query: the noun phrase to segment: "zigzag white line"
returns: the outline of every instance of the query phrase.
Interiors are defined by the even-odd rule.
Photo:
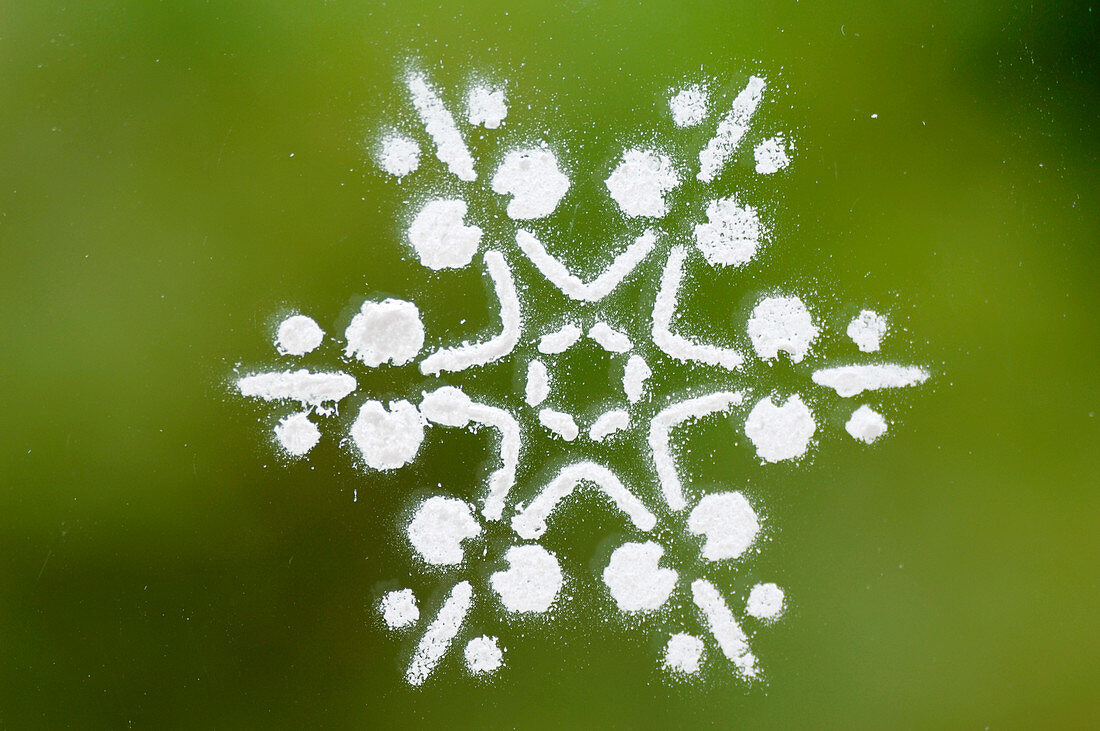
[[[531,232],[521,229],[516,234],[516,243],[541,273],[567,296],[575,300],[594,302],[603,299],[621,283],[653,249],[656,243],[656,235],[650,230],[645,231],[598,276],[591,283],[586,283],[572,273],[556,258],[548,253],[543,245]]]

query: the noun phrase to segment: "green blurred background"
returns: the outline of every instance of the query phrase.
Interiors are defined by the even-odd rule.
[[[497,727],[1078,728],[1097,725],[1098,408],[1097,17],[1091,7],[1057,3],[641,3],[478,4],[193,2],[3,3],[0,25],[0,565],[0,725],[7,728]],[[269,439],[272,423],[291,409],[244,402],[229,392],[235,368],[290,366],[272,352],[270,336],[281,315],[300,308],[335,336],[306,364],[333,364],[344,324],[363,298],[387,294],[417,301],[433,344],[492,329],[494,302],[478,267],[431,277],[409,255],[400,238],[410,207],[430,194],[457,190],[431,156],[401,186],[379,174],[367,153],[383,126],[418,132],[399,81],[410,59],[426,67],[454,107],[474,75],[507,81],[511,108],[505,129],[473,141],[483,182],[502,146],[545,137],[561,149],[575,185],[545,230],[575,227],[555,247],[581,271],[596,271],[637,227],[616,217],[601,185],[625,145],[648,142],[690,159],[706,131],[673,131],[665,105],[669,86],[708,77],[722,105],[755,72],[771,82],[749,141],[782,131],[796,142],[793,168],[760,182],[743,156],[714,186],[761,206],[774,239],[745,272],[714,271],[694,258],[682,304],[696,334],[744,347],[744,316],[763,291],[803,293],[826,328],[814,362],[843,362],[857,356],[842,327],[864,305],[891,315],[882,358],[929,365],[935,377],[922,388],[845,402],[806,387],[812,363],[751,366],[737,378],[672,366],[647,350],[665,392],[734,385],[757,396],[803,389],[819,418],[819,441],[805,464],[760,466],[740,432],[744,414],[705,422],[683,439],[691,494],[739,488],[762,510],[767,534],[758,556],[713,575],[736,607],[753,581],[775,580],[788,590],[790,611],[753,638],[767,681],[747,688],[712,657],[703,681],[670,686],[656,667],[664,636],[693,621],[682,596],[652,622],[609,623],[597,580],[608,550],[630,532],[607,508],[573,509],[546,541],[562,555],[576,598],[551,622],[506,623],[489,603],[477,607],[465,634],[497,634],[508,648],[506,670],[494,684],[469,680],[453,652],[423,689],[411,690],[400,679],[412,638],[384,632],[373,605],[384,589],[413,585],[430,613],[455,575],[425,575],[411,562],[396,519],[434,491],[475,498],[493,459],[490,436],[431,432],[417,464],[389,475],[364,473],[336,441],[354,409],[326,422],[325,439],[308,461],[286,465]],[[450,381],[513,407],[530,340],[506,364]],[[643,329],[662,257],[653,257],[610,303],[620,323]],[[615,365],[586,350],[568,364],[576,408],[612,392]],[[403,369],[353,369],[367,395],[391,399],[439,383]],[[852,406],[867,401],[896,422],[874,449],[857,446],[841,429]],[[705,190],[690,183],[676,197],[665,233],[674,238],[699,219]],[[515,257],[517,278],[548,320],[565,310],[546,283]],[[491,239],[508,241],[498,201],[470,191],[472,214]],[[483,583],[506,537],[496,530],[467,573]],[[646,472],[627,450],[609,449],[603,457],[637,479]],[[528,494],[553,464],[535,462],[519,476]],[[561,446],[534,439],[530,455]]]

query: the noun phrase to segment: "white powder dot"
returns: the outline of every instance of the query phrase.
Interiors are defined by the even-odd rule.
[[[490,578],[491,586],[498,594],[504,607],[510,612],[535,613],[545,612],[550,608],[562,585],[562,575],[559,563],[554,555],[540,545],[524,545],[510,547],[504,558],[510,565],[507,570],[493,573]]]
[[[387,592],[381,599],[380,608],[384,621],[390,629],[400,629],[414,624],[419,618],[420,614],[415,595],[410,588]]]
[[[473,516],[470,506],[459,499],[440,496],[433,496],[425,500],[417,510],[407,528],[407,535],[416,552],[428,563],[434,565],[457,565],[462,563],[464,556],[462,546],[463,541],[481,534],[481,528]]]
[[[636,403],[644,396],[646,382],[653,373],[644,359],[640,355],[632,354],[628,359],[624,372],[623,383],[624,391],[630,403]]]
[[[845,426],[846,431],[855,439],[870,444],[887,432],[887,423],[884,417],[865,404],[855,410]]]
[[[847,334],[862,352],[874,352],[879,350],[881,340],[888,328],[888,322],[886,318],[871,310],[863,310],[851,322],[847,328]]]
[[[298,356],[304,355],[316,349],[321,343],[325,333],[312,318],[301,314],[291,316],[283,320],[278,327],[275,342],[276,349],[280,354]]]
[[[799,297],[769,297],[760,301],[754,309],[749,319],[747,329],[757,355],[762,359],[775,359],[780,351],[787,352],[795,363],[801,362],[819,332],[807,308]]]
[[[681,90],[668,100],[674,123],[678,127],[689,127],[697,125],[705,118],[707,112],[708,94],[700,85],[694,84]]]
[[[541,424],[549,430],[566,441],[572,441],[576,439],[579,434],[579,428],[574,419],[570,414],[552,409],[548,408],[544,408],[539,411],[538,417]]]
[[[354,316],[345,331],[346,345],[345,356],[354,357],[370,367],[376,367],[389,360],[395,365],[405,365],[418,354],[424,343],[424,329],[417,307],[411,302],[390,298],[380,302],[368,301],[363,304],[359,313]]]
[[[482,237],[482,230],[479,226],[465,225],[464,220],[468,209],[466,201],[455,199],[439,199],[428,202],[415,217],[408,231],[408,238],[420,262],[425,266],[434,270],[465,267],[472,261]]]
[[[385,172],[396,177],[401,178],[415,171],[419,167],[420,149],[416,142],[410,138],[402,135],[393,134],[383,139],[381,143],[379,155],[379,165]]]
[[[746,607],[746,612],[753,617],[764,620],[771,620],[776,618],[783,612],[785,595],[782,589],[774,583],[756,584],[751,590]]]
[[[401,467],[411,462],[415,457],[423,440],[425,420],[416,407],[406,400],[390,401],[388,411],[380,401],[367,400],[362,406],[350,430],[350,435],[368,467],[377,470],[389,470]]]
[[[630,418],[628,413],[624,410],[616,409],[601,414],[595,421],[590,428],[589,433],[590,438],[597,442],[601,442],[610,436],[615,433],[629,428],[630,424]]]
[[[754,407],[746,419],[745,433],[756,448],[758,456],[767,462],[776,462],[791,459],[796,459],[804,455],[816,430],[816,424],[809,409],[797,394],[788,398],[782,406],[774,404],[771,397],[762,398]]]
[[[751,546],[759,530],[759,522],[756,514],[746,498],[740,492],[709,494],[704,496],[690,514],[687,527],[691,533],[705,537],[702,553],[703,558],[712,561],[737,558]]]
[[[498,669],[502,664],[503,653],[498,644],[498,638],[483,635],[469,641],[465,647],[464,654],[467,667],[472,674],[479,675],[490,673]]]
[[[307,413],[297,413],[281,419],[274,429],[277,440],[287,453],[293,456],[298,457],[305,455],[319,442],[321,435],[319,430],[309,419]]]
[[[540,405],[549,396],[551,385],[549,374],[545,365],[540,360],[532,360],[528,365],[525,389],[525,400],[528,405],[534,407]]]
[[[678,576],[675,570],[659,567],[658,563],[665,550],[657,543],[650,541],[645,543],[628,542],[617,548],[612,554],[608,565],[603,572],[603,579],[620,610],[627,612],[655,611],[666,602],[675,586]]]
[[[471,89],[467,98],[468,122],[473,125],[481,125],[488,129],[496,129],[500,127],[508,112],[503,89],[492,89],[486,86],[479,85]]]
[[[545,148],[529,148],[508,152],[491,181],[492,190],[498,194],[513,196],[506,209],[509,217],[516,220],[525,220],[541,218],[551,214],[570,187],[569,179],[558,167],[557,159],[551,151]]]
[[[626,217],[663,217],[667,210],[664,195],[678,185],[679,179],[668,157],[653,151],[637,149],[626,150],[622,160],[605,182],[608,191]]]
[[[754,148],[755,169],[758,174],[772,174],[789,166],[790,161],[783,138],[779,135],[765,140]]]
[[[740,205],[734,196],[710,202],[706,209],[707,223],[695,225],[694,235],[697,246],[706,259],[714,266],[742,266],[754,257],[765,231],[754,207]]]
[[[676,633],[671,635],[665,649],[664,663],[671,671],[692,674],[698,672],[704,648],[703,642],[697,637],[684,633]]]

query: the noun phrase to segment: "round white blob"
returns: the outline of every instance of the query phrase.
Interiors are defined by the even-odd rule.
[[[282,418],[274,429],[277,440],[290,456],[298,457],[305,455],[319,442],[321,435],[319,429],[310,421],[306,412],[301,412]]]
[[[605,182],[607,189],[626,217],[663,217],[668,209],[663,196],[678,185],[679,179],[668,157],[650,150],[631,149],[624,152],[622,160]]]
[[[316,349],[321,343],[325,333],[312,318],[301,314],[288,317],[281,322],[277,329],[275,347],[280,354],[298,356],[304,355]]]
[[[481,125],[488,129],[496,129],[500,127],[508,112],[503,89],[492,89],[486,86],[479,85],[471,89],[467,98],[467,104],[468,120],[471,125]]]
[[[675,570],[659,567],[658,563],[664,552],[663,547],[652,541],[644,543],[628,542],[616,549],[603,573],[603,580],[621,611],[635,612],[656,610],[666,602],[675,586],[678,576]]]
[[[387,592],[381,599],[380,608],[384,621],[390,629],[398,629],[410,626],[419,619],[420,614],[415,595],[410,588]]]
[[[766,462],[775,462],[798,458],[804,455],[816,430],[816,424],[810,410],[798,395],[794,395],[781,405],[776,405],[770,397],[763,398],[753,407],[746,420],[745,433],[756,448],[758,456]]]
[[[553,212],[570,186],[568,177],[560,171],[555,155],[547,148],[528,148],[508,152],[491,181],[492,190],[498,194],[514,196],[506,208],[508,217],[517,220],[541,219]]]
[[[497,637],[482,635],[471,640],[467,643],[464,653],[466,664],[469,671],[476,675],[490,673],[496,670],[502,665],[503,655]]]
[[[416,407],[407,400],[391,401],[387,410],[380,401],[367,400],[362,406],[350,430],[350,436],[362,455],[365,463],[369,468],[377,470],[389,470],[401,467],[411,462],[415,457],[423,440],[425,420]]]
[[[707,111],[708,94],[700,85],[694,84],[681,90],[669,100],[669,104],[674,123],[678,127],[692,127],[702,122],[706,115]]]
[[[549,610],[562,585],[562,575],[559,563],[554,555],[539,545],[512,546],[504,556],[510,567],[504,571],[493,573],[490,578],[491,587],[498,593],[505,608],[512,612],[539,613]]]
[[[804,303],[797,297],[767,297],[760,301],[752,312],[747,325],[748,334],[758,356],[762,359],[776,359],[780,351],[788,353],[792,361],[797,363],[802,361],[819,331]]]
[[[379,158],[379,164],[384,171],[391,175],[400,178],[413,172],[419,167],[420,151],[416,142],[410,138],[402,135],[393,134],[387,137],[381,143]]]
[[[771,174],[787,167],[791,163],[788,155],[784,141],[780,135],[765,140],[754,148],[755,170],[758,174]]]
[[[665,650],[664,663],[671,671],[692,674],[698,672],[704,648],[702,640],[695,636],[685,633],[676,633],[671,635]]]
[[[482,237],[481,227],[463,224],[468,209],[465,201],[458,199],[438,199],[429,202],[422,208],[414,219],[408,231],[408,238],[421,264],[433,270],[464,267],[472,261]]]
[[[865,404],[855,410],[845,426],[846,431],[854,438],[865,443],[870,444],[886,433],[888,425],[883,416]]]
[[[862,352],[875,352],[879,350],[881,340],[888,328],[888,322],[886,318],[871,310],[863,310],[851,322],[847,328],[847,334]]]
[[[699,502],[689,515],[688,528],[691,533],[706,537],[701,553],[704,559],[712,561],[737,558],[751,546],[757,535],[760,527],[756,513],[743,495],[736,492],[707,494]]]
[[[751,206],[741,206],[734,197],[711,201],[707,208],[707,223],[696,225],[694,231],[696,244],[703,256],[714,266],[741,266],[750,261],[754,256],[765,232],[755,209]]]
[[[344,354],[348,357],[355,357],[369,367],[376,367],[388,361],[396,365],[404,365],[413,359],[423,346],[425,333],[418,309],[412,302],[389,298],[380,302],[370,301],[364,302],[359,313],[354,316],[345,331],[347,343]]]
[[[746,612],[753,617],[764,620],[776,619],[783,612],[785,595],[782,589],[774,583],[756,584],[751,590],[746,607]]]
[[[460,565],[464,558],[461,542],[481,534],[481,528],[473,516],[473,512],[468,504],[456,498],[434,496],[425,500],[416,511],[407,529],[407,535],[416,552],[428,563],[434,565]]]

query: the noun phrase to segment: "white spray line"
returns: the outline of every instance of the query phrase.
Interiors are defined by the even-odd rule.
[[[412,102],[422,123],[436,146],[438,159],[445,164],[451,172],[463,181],[474,181],[477,177],[473,159],[457,127],[453,116],[446,108],[438,94],[428,82],[426,76],[419,72],[411,72],[406,79]]]
[[[624,391],[630,403],[635,403],[641,399],[645,392],[645,383],[653,373],[646,362],[640,355],[632,354],[629,358],[624,370],[623,383]]]
[[[260,398],[266,401],[293,400],[315,408],[320,413],[329,413],[323,406],[327,401],[335,404],[353,392],[357,386],[356,378],[343,372],[311,372],[305,369],[294,371],[272,372],[244,376],[235,383],[242,396]]]
[[[868,390],[905,387],[920,384],[927,380],[930,374],[920,367],[890,364],[878,365],[853,365],[817,370],[812,375],[812,379],[816,384],[832,388],[842,397],[851,397]]]
[[[655,343],[666,354],[678,360],[686,362],[694,361],[734,370],[740,367],[745,359],[737,350],[710,345],[695,343],[671,331],[671,323],[677,304],[678,291],[683,277],[683,266],[687,253],[686,247],[676,246],[670,251],[669,258],[664,268],[652,315],[652,336]]]
[[[632,342],[626,334],[611,327],[602,321],[598,321],[588,331],[588,337],[609,353],[625,353],[632,349]]]
[[[667,407],[657,414],[651,422],[648,441],[653,453],[653,457],[663,496],[670,509],[676,511],[683,510],[686,506],[677,469],[670,450],[670,430],[688,420],[700,419],[710,414],[727,411],[734,406],[742,403],[743,395],[739,392],[716,392],[707,395],[686,400]]]
[[[630,424],[630,419],[628,413],[624,410],[616,409],[604,413],[597,418],[589,430],[589,435],[591,439],[597,442],[601,442],[612,434],[629,428]]]
[[[422,684],[436,667],[444,655],[460,629],[470,609],[472,601],[472,585],[467,581],[461,581],[455,585],[444,602],[439,612],[418,643],[406,674],[407,681],[414,686]]]
[[[455,372],[497,361],[512,352],[519,340],[522,320],[519,300],[511,271],[503,255],[498,250],[485,251],[484,259],[488,272],[493,281],[495,292],[500,304],[501,333],[487,341],[440,349],[423,360],[420,365],[421,372],[427,375],[436,375],[442,371]]]
[[[582,331],[576,325],[568,323],[557,330],[543,335],[539,341],[538,348],[539,352],[549,355],[562,353],[577,343],[582,335]]]
[[[549,395],[551,388],[551,380],[546,366],[540,360],[534,359],[528,365],[525,389],[525,401],[531,408],[542,404]]]
[[[648,532],[656,525],[656,518],[623,484],[615,474],[605,466],[589,461],[584,461],[565,466],[534,499],[531,503],[512,519],[511,524],[514,531],[523,538],[533,540],[539,538],[547,529],[546,521],[561,501],[572,493],[579,483],[593,483],[610,498],[617,508],[624,512],[639,530]]]
[[[531,232],[522,229],[516,233],[517,244],[541,273],[567,296],[576,300],[592,302],[601,300],[617,287],[653,249],[656,243],[656,235],[648,229],[620,254],[613,261],[603,272],[590,283],[586,283],[572,273],[556,258],[548,253],[545,248]]]
[[[538,415],[540,423],[546,428],[566,441],[572,441],[576,439],[579,434],[579,429],[573,417],[567,413],[548,408],[544,408],[540,410]]]
[[[746,636],[714,585],[704,579],[698,579],[692,583],[693,600],[703,616],[708,627],[726,658],[731,661],[742,675],[749,678],[756,677],[758,670],[756,666],[757,658],[751,653]]]
[[[501,435],[500,445],[501,467],[488,477],[489,489],[481,512],[487,520],[501,520],[507,495],[516,483],[516,472],[519,460],[521,444],[520,428],[517,421],[508,411],[472,400],[462,391],[455,387],[443,387],[424,395],[420,410],[424,417],[436,424],[451,427],[466,427],[470,421],[499,430]]]
[[[748,131],[750,120],[761,100],[766,80],[753,75],[746,86],[735,99],[730,110],[719,124],[715,135],[699,154],[700,170],[697,177],[700,181],[708,183],[714,179],[718,172],[732,156],[741,140]]]

